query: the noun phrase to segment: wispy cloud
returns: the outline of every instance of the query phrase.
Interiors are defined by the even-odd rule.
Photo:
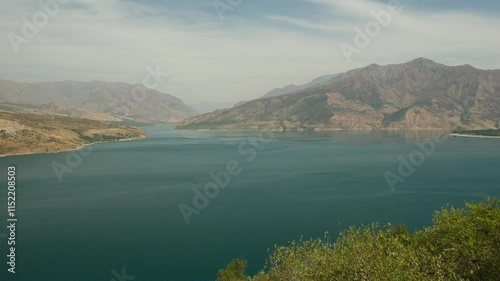
[[[354,20],[358,20],[370,17],[370,11],[378,11],[384,9],[386,9],[388,4],[385,4],[378,2],[366,0],[334,0],[336,1],[328,0],[304,0],[311,4],[320,5],[329,10],[331,15],[337,18],[344,18]],[[388,3],[391,1],[389,0],[386,2]],[[400,0],[403,2],[406,0]]]
[[[316,30],[322,31],[333,32],[345,32],[349,30],[349,25],[337,23],[333,24],[313,22],[309,20],[297,18],[286,16],[273,15],[269,15],[265,18],[275,21],[283,22],[289,24],[299,27]]]
[[[24,81],[62,80],[98,80],[140,82],[145,66],[159,64],[172,74],[172,79],[160,89],[190,102],[240,101],[258,97],[271,89],[291,83],[304,83],[321,75],[340,72],[375,62],[380,64],[401,62],[423,56],[448,64],[469,63],[482,68],[500,68],[500,39],[497,35],[500,25],[500,19],[494,14],[497,10],[469,12],[451,7],[424,11],[413,4],[406,6],[400,15],[395,16],[390,26],[364,50],[351,64],[347,64],[338,46],[343,41],[353,40],[355,26],[362,27],[371,17],[370,12],[386,8],[386,3],[367,0],[329,0],[247,1],[221,23],[209,1],[123,1],[73,0],[63,7],[58,15],[25,46],[19,55],[14,55],[6,36],[8,32],[21,32],[23,16],[29,18],[39,9],[37,1],[20,0],[6,2],[0,14],[0,30],[5,39],[0,46],[0,78]]]

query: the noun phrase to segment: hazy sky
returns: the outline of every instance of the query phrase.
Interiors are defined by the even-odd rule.
[[[39,81],[72,80],[89,81],[96,80],[140,83],[147,72],[145,67],[159,65],[161,70],[171,74],[157,89],[179,97],[188,103],[207,102],[235,102],[259,97],[269,90],[292,83],[298,84],[305,83],[321,75],[338,73],[373,63],[384,64],[405,62],[423,56],[448,65],[468,64],[485,69],[500,69],[500,1],[430,0],[401,0],[402,13],[391,15],[391,21],[362,48],[347,61],[339,47],[342,42],[354,46],[355,27],[363,29],[374,19],[370,12],[386,11],[389,1],[357,0],[152,0],[145,1],[105,0],[60,0],[59,11],[50,16],[44,26],[43,11],[36,0],[1,1],[0,28],[3,40],[0,46],[0,78],[26,82]],[[39,27],[32,39],[23,35],[23,16],[33,23],[33,15],[38,15]],[[231,9],[225,12],[222,21],[214,6],[214,1],[223,11],[225,5]],[[11,43],[13,37],[20,51],[16,54]],[[56,0],[41,0],[48,3]]]

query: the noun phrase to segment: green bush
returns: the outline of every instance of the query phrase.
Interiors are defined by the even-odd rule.
[[[217,281],[242,281],[247,280],[247,277],[246,279],[245,274],[247,267],[247,261],[242,259],[235,259],[223,269],[219,270]]]
[[[499,280],[500,272],[500,201],[495,199],[487,199],[485,203],[469,204],[463,209],[448,207],[436,212],[432,226],[412,233],[403,225],[391,226],[380,226],[376,224],[358,227],[351,227],[341,233],[334,244],[326,243],[329,234],[325,234],[325,239],[295,240],[286,246],[277,246],[271,254],[266,268],[254,277],[245,276],[246,261],[239,259],[232,262],[224,269],[220,271],[218,281],[323,281],[346,280],[399,280],[403,281],[440,280]]]

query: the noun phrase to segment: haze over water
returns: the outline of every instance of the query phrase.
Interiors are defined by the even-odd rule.
[[[416,140],[430,139],[429,132],[388,132],[274,133],[274,140],[250,162],[245,161],[249,156],[238,153],[238,145],[256,136],[256,132],[205,131],[180,131],[168,126],[145,127],[151,138],[139,141],[98,144],[93,146],[93,150],[71,174],[65,174],[61,184],[50,166],[55,160],[65,164],[66,153],[20,156],[0,158],[1,186],[6,186],[7,165],[16,164],[18,179],[17,280],[109,280],[113,278],[112,269],[121,272],[122,267],[137,280],[192,281],[214,280],[218,270],[234,258],[243,257],[249,260],[250,269],[253,273],[262,268],[269,248],[301,237],[321,237],[328,230],[334,239],[340,230],[354,224],[378,222],[405,223],[412,229],[430,225],[433,213],[448,203],[460,207],[467,201],[482,201],[487,196],[499,197],[500,139],[451,138],[436,147],[436,151],[404,182],[396,185],[396,191],[392,194],[384,177],[386,171],[397,173],[399,155],[406,157],[417,148]],[[199,215],[193,215],[187,226],[178,208],[179,203],[192,204],[193,188],[201,188],[211,180],[209,173],[224,170],[229,160],[238,161],[243,169]],[[7,243],[2,240],[0,253],[7,252]],[[0,200],[1,206],[6,206],[5,188]],[[1,212],[0,220],[5,221],[6,212]],[[0,277],[7,273],[1,270]]]

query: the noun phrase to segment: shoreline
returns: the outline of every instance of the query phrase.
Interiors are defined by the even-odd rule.
[[[494,136],[476,135],[465,134],[451,133],[453,134],[449,134],[449,136],[456,137],[461,137],[474,138],[478,138],[495,139],[499,139],[500,137],[500,136]]]
[[[395,131],[400,132],[409,132],[430,131],[447,131],[449,132],[453,130],[446,128],[417,128],[401,129],[397,128],[369,129],[347,129],[333,128],[329,129],[307,130],[283,130],[285,131],[280,130],[260,129],[193,129],[179,128],[175,127],[176,130],[193,131],[198,131],[202,132],[206,131],[210,132],[211,131],[225,131],[232,132],[230,131],[238,132],[236,131],[245,132],[330,132],[347,131],[370,132],[391,132]]]
[[[16,153],[12,154],[2,154],[1,153],[0,158],[5,158],[17,156],[35,155],[40,154],[53,154],[67,152],[77,151],[89,146],[97,144],[111,143],[114,142],[121,142],[134,141],[148,138],[149,136],[150,135],[146,135],[142,137],[138,137],[127,139],[122,139],[113,141],[93,142],[95,143],[84,144],[80,146],[75,148],[71,148],[58,151],[37,152]]]

